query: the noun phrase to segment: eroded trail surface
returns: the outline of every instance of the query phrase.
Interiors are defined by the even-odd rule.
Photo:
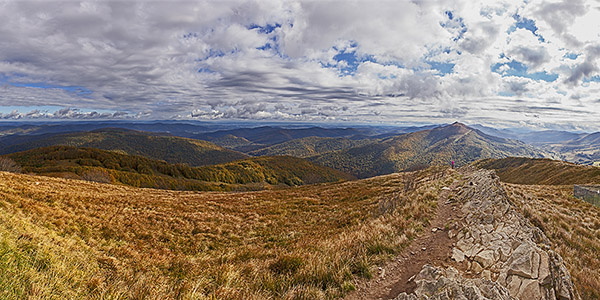
[[[463,181],[455,184],[439,196],[438,214],[430,227],[401,254],[396,261],[381,270],[379,278],[373,280],[348,297],[348,299],[395,299],[399,300],[414,299],[580,299],[561,257],[551,249],[549,241],[542,231],[513,209],[494,172],[484,170],[462,169]]]
[[[395,260],[379,270],[376,278],[360,286],[357,291],[347,296],[346,299],[392,299],[402,292],[413,291],[416,287],[416,283],[408,279],[419,273],[424,265],[429,264],[444,266],[450,265],[450,259],[454,242],[447,233],[448,225],[457,222],[462,214],[460,205],[455,199],[455,189],[459,187],[459,182],[455,182],[452,186],[442,190],[439,195],[436,215],[428,227],[424,229],[423,234],[416,238]]]

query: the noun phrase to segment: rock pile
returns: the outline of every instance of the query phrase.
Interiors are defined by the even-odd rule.
[[[424,266],[420,273],[413,278],[417,286],[416,290],[411,294],[402,293],[395,299],[516,299],[580,299],[560,256],[550,249],[550,242],[541,230],[533,225],[512,207],[496,176],[490,171],[479,170],[470,174],[465,185],[458,191],[458,197],[463,204],[462,210],[465,216],[448,234],[457,240],[452,251],[452,258],[457,268],[451,267],[444,269],[428,265]]]

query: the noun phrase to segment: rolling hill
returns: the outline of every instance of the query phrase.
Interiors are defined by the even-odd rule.
[[[194,136],[194,138],[211,141],[220,139],[226,136],[234,136],[239,138],[243,138],[255,144],[272,145],[300,138],[311,137],[351,137],[357,135],[374,135],[378,131],[368,128],[324,128],[320,127],[298,128],[286,128],[271,126],[261,126],[261,127],[233,129],[229,130],[224,130],[208,133],[202,133]]]
[[[510,157],[501,159],[485,159],[474,163],[475,167],[495,170],[501,180],[505,182],[518,184],[541,185],[561,185],[584,184],[600,184],[600,167],[585,166],[567,162],[548,159],[543,159],[521,158]]]
[[[79,147],[88,147],[121,152],[125,154],[143,156],[172,163],[183,163],[193,166],[219,164],[247,158],[247,155],[218,146],[210,142],[166,135],[159,135],[146,132],[112,128],[84,132],[80,132],[40,137],[22,137],[29,141],[0,148],[0,154],[4,154],[57,145],[63,145]]]
[[[245,153],[259,149],[264,148],[269,146],[267,145],[252,142],[245,138],[232,135],[228,133],[228,135],[223,136],[212,139],[211,140],[212,143],[216,144],[225,148]]]
[[[518,141],[490,136],[459,123],[410,133],[377,141],[364,145],[311,157],[309,159],[322,165],[338,169],[362,178],[401,171],[422,168],[432,165],[449,165],[452,160],[459,166],[484,158],[499,158],[511,156],[543,157],[547,154],[530,146]]]
[[[307,157],[324,154],[330,152],[344,150],[349,148],[361,146],[372,142],[372,140],[366,139],[360,139],[356,140],[347,138],[311,137],[305,137],[291,140],[256,150],[247,153],[254,156],[273,155],[288,155],[298,157]]]
[[[23,172],[64,178],[87,179],[94,181],[119,183],[137,187],[144,187],[179,190],[237,190],[262,189],[274,185],[288,185],[288,186],[353,179],[353,177],[336,170],[314,164],[304,159],[287,156],[263,157],[241,160],[224,164],[196,167],[190,167],[184,164],[172,164],[139,156],[134,156],[92,148],[78,148],[70,146],[53,146],[14,153],[6,155],[22,167]]]

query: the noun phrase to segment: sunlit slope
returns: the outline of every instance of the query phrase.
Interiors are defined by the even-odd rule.
[[[252,158],[223,164],[197,167],[192,167],[182,164],[172,164],[139,156],[134,156],[103,150],[91,148],[79,148],[68,146],[53,146],[15,153],[7,155],[23,168],[24,172],[65,178],[86,179],[95,181],[120,183],[137,187],[145,187],[181,190],[235,190],[268,188],[269,185],[297,185],[353,179],[353,177],[336,170],[318,165],[303,159],[286,156]]]
[[[3,299],[42,298],[111,299],[190,299],[273,299],[298,297],[303,299],[334,298],[354,289],[353,280],[357,278],[370,278],[378,264],[406,246],[432,217],[437,201],[437,192],[452,181],[451,177],[431,176],[435,169],[419,173],[399,174],[342,183],[314,185],[290,189],[240,193],[207,193],[166,191],[45,177],[0,173],[0,251],[0,286]],[[404,190],[407,181],[413,188]]]
[[[342,170],[362,178],[406,170],[417,169],[434,165],[449,165],[452,160],[459,166],[484,158],[498,158],[512,156],[544,157],[543,153],[530,146],[518,141],[489,136],[459,123],[456,123],[442,127],[405,134],[361,146],[311,157],[311,160],[323,165]]]
[[[523,184],[563,185],[580,184],[600,184],[600,167],[580,165],[561,161],[546,159],[536,159],[517,157],[519,158],[511,157],[502,159],[487,159],[475,163],[476,167],[495,170],[500,179],[505,182]]]
[[[551,241],[554,249],[562,256],[575,284],[583,299],[600,299],[600,258],[598,254],[600,250],[600,208],[596,207],[589,203],[573,197],[573,185],[524,185],[503,183],[504,187],[513,204],[521,210],[519,211],[536,226],[540,228]]]

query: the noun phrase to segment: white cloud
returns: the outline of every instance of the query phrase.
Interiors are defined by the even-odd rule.
[[[598,114],[597,83],[588,81],[599,74],[599,4],[592,1],[467,1],[380,1],[375,5],[370,1],[278,1],[241,0],[235,1],[163,2],[156,1],[124,2],[85,2],[5,1],[0,4],[0,96],[0,106],[58,106],[72,109],[61,115],[40,111],[4,113],[12,118],[65,117],[123,117],[104,112],[124,111],[128,117],[153,118],[221,118],[366,121],[371,120],[449,120],[460,117],[468,120],[495,123],[513,119],[506,112],[523,113],[516,121],[539,120],[557,122],[597,123],[593,115],[580,114],[573,106]],[[526,28],[516,28],[517,16],[536,24],[536,35]],[[528,74],[518,74],[507,64],[513,60],[524,63]],[[554,82],[536,80],[534,72],[559,75]],[[553,109],[538,109],[550,102]],[[75,108],[89,109],[89,113],[83,113]],[[331,107],[347,107],[341,111]]]

